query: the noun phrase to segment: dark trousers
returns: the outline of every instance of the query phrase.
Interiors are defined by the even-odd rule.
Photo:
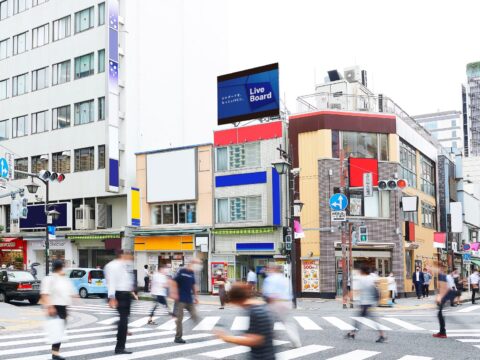
[[[422,290],[423,294],[423,297],[429,297],[429,284],[423,284]]]
[[[124,350],[125,348],[128,329],[128,318],[130,314],[130,310],[132,299],[132,293],[130,292],[118,291],[114,294],[118,304],[117,310],[120,318],[118,323],[117,338],[117,342],[115,350]]]
[[[225,305],[226,295],[225,287],[224,286],[220,286],[219,289],[219,297],[222,308]]]
[[[61,319],[65,320],[66,322],[67,314],[67,310],[66,306],[54,305],[56,310],[57,316]],[[61,344],[62,343],[55,343],[57,344],[52,344],[52,351],[58,352],[60,348]]]
[[[144,279],[144,292],[149,292],[149,288],[150,278],[147,276],[145,276]]]
[[[422,295],[422,285],[424,285],[420,282],[414,282],[414,284],[416,292],[417,297],[420,298]]]
[[[437,316],[439,321],[440,330],[439,333],[446,336],[445,320],[443,316],[443,311],[442,313],[445,303],[449,300],[450,300],[454,299],[455,295],[455,291],[451,290],[441,299],[440,305],[439,303],[438,306],[438,312]]]
[[[472,287],[471,289],[472,291],[472,304],[475,304],[476,294],[477,294],[479,290],[477,287],[476,289]]]
[[[154,303],[154,305],[151,311],[150,317],[153,317],[156,309],[160,303],[162,305],[168,310],[169,310],[167,302],[165,296],[157,295],[156,296],[156,300]]]

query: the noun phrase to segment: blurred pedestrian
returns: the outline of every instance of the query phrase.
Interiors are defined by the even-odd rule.
[[[248,312],[249,324],[248,330],[241,336],[237,336],[229,335],[222,330],[217,329],[213,332],[222,340],[226,342],[242,346],[246,346],[251,348],[250,357],[251,360],[275,360],[275,353],[273,344],[274,322],[270,313],[264,303],[252,298],[251,287],[249,284],[234,284],[229,291],[228,302],[234,305],[240,306]]]
[[[453,291],[450,295],[450,304],[452,307],[457,306],[456,301],[458,290],[457,286],[459,279],[459,274],[457,268],[453,268],[453,269],[451,273],[447,275],[447,281],[449,288]]]
[[[220,303],[220,305],[219,309],[224,309],[226,297],[226,280],[227,282],[226,276],[225,276],[223,271],[219,269],[217,272],[215,279],[215,283],[218,287],[218,291]]]
[[[422,290],[423,297],[429,297],[429,287],[432,277],[432,276],[428,270],[427,268],[424,268],[423,274],[424,280]]]
[[[187,266],[177,271],[173,284],[172,296],[176,302],[176,334],[173,342],[183,344],[187,342],[182,338],[183,334],[183,324],[184,308],[189,312],[192,319],[196,324],[199,320],[195,306],[198,302],[198,296],[195,278],[195,272],[200,272],[203,267],[199,259],[192,259]]]
[[[147,293],[149,292],[150,282],[150,274],[149,270],[148,265],[144,265],[144,292]]]
[[[419,266],[417,266],[415,271],[412,276],[412,281],[414,285],[416,293],[418,299],[420,299],[422,295],[422,291],[424,282],[424,275]]]
[[[301,342],[298,330],[296,324],[291,317],[292,302],[292,298],[289,281],[285,276],[283,270],[283,266],[279,265],[270,265],[267,269],[267,276],[263,283],[263,295],[275,317],[285,325],[286,331],[294,347],[301,347]]]
[[[357,282],[356,288],[359,293],[360,313],[359,317],[365,318],[372,317],[371,312],[370,313],[371,308],[377,304],[379,297],[375,282],[375,277],[370,275],[370,271],[368,266],[364,265],[360,270],[360,276]],[[379,326],[377,329],[379,334],[379,338],[375,342],[381,343],[385,342],[386,338],[383,332]],[[354,339],[358,330],[351,330],[345,337],[349,339]],[[355,324],[355,328],[359,330],[360,324],[356,319]]]
[[[397,293],[397,287],[396,280],[392,271],[389,275],[387,278],[388,289],[390,293],[390,296],[392,303],[395,303],[395,301]]]
[[[475,268],[472,274],[470,275],[469,280],[470,287],[472,294],[472,304],[475,304],[476,296],[479,290],[479,285],[480,279],[479,274],[477,269]]]
[[[250,268],[248,273],[247,276],[247,282],[248,284],[251,288],[253,294],[256,294],[257,288],[257,275],[253,268]]]
[[[64,276],[64,263],[60,260],[54,260],[52,264],[52,273],[43,279],[41,285],[41,303],[44,307],[51,322],[56,329],[49,328],[47,332],[48,336],[52,337],[50,342],[55,342],[51,344],[52,359],[57,360],[61,360],[65,359],[59,354],[62,339],[65,333],[67,314],[67,307],[72,304],[72,298],[77,294],[68,278]]]
[[[131,252],[126,250],[120,250],[117,259],[113,260],[105,266],[105,274],[107,282],[109,306],[117,309],[120,318],[118,322],[117,339],[115,350],[115,354],[130,354],[133,352],[125,350],[126,344],[126,339],[128,331],[128,319],[130,312],[132,298],[138,299],[134,291],[133,256]]]
[[[456,290],[454,284],[453,277],[450,275],[446,275],[443,270],[443,267],[440,267],[439,272],[438,278],[439,284],[439,292],[436,298],[436,302],[438,307],[438,317],[440,329],[438,333],[434,334],[433,333],[433,337],[440,338],[447,338],[445,323],[445,320],[443,316],[443,310],[445,303],[455,297]]]
[[[159,304],[163,305],[169,314],[171,314],[168,306],[167,299],[167,292],[169,285],[169,279],[167,275],[166,267],[162,266],[153,274],[151,284],[151,294],[154,299],[154,305],[151,311],[149,320],[147,324],[152,325],[157,325],[153,320],[153,318],[155,311]]]

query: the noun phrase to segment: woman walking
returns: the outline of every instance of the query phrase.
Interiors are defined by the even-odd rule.
[[[157,325],[153,320],[154,313],[159,304],[163,305],[170,315],[170,313],[167,301],[167,290],[169,286],[169,279],[166,273],[166,269],[163,265],[154,274],[152,278],[151,287],[151,295],[155,298],[155,302],[150,315],[148,322],[149,325]]]
[[[221,305],[219,309],[224,309],[226,297],[226,290],[225,288],[227,279],[222,270],[218,270],[216,276],[215,282],[218,287],[219,297],[220,301],[220,305]]]
[[[64,359],[60,354],[61,339],[64,335],[66,325],[67,313],[67,307],[72,304],[72,298],[76,293],[69,279],[65,277],[63,260],[55,260],[52,265],[52,274],[44,278],[41,284],[41,303],[44,307],[50,320],[61,319],[61,322],[51,322],[60,328],[50,329],[49,333],[55,333],[59,335],[57,340],[52,340],[56,342],[52,344],[52,360],[62,360]]]

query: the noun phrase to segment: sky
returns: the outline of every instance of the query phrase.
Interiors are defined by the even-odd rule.
[[[410,115],[449,110],[461,110],[461,84],[466,80],[465,69],[468,62],[480,61],[479,31],[480,1],[460,0],[455,1],[407,0],[396,1],[374,0],[228,0],[228,63],[230,72],[271,63],[278,62],[280,67],[280,88],[290,112],[296,113],[296,97],[313,93],[315,83],[322,83],[328,70],[337,69],[342,72],[344,68],[357,65],[368,72],[368,87],[376,93],[381,93],[391,98]]]

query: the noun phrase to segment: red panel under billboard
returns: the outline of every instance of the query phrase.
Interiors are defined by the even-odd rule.
[[[216,131],[214,133],[214,146],[223,146],[233,144],[252,142],[263,140],[267,140],[282,137],[282,122],[280,121],[266,123],[224,130]]]
[[[373,186],[378,186],[378,162],[376,159],[366,158],[349,158],[349,183],[350,187],[363,187],[363,173],[372,173],[373,182]]]

